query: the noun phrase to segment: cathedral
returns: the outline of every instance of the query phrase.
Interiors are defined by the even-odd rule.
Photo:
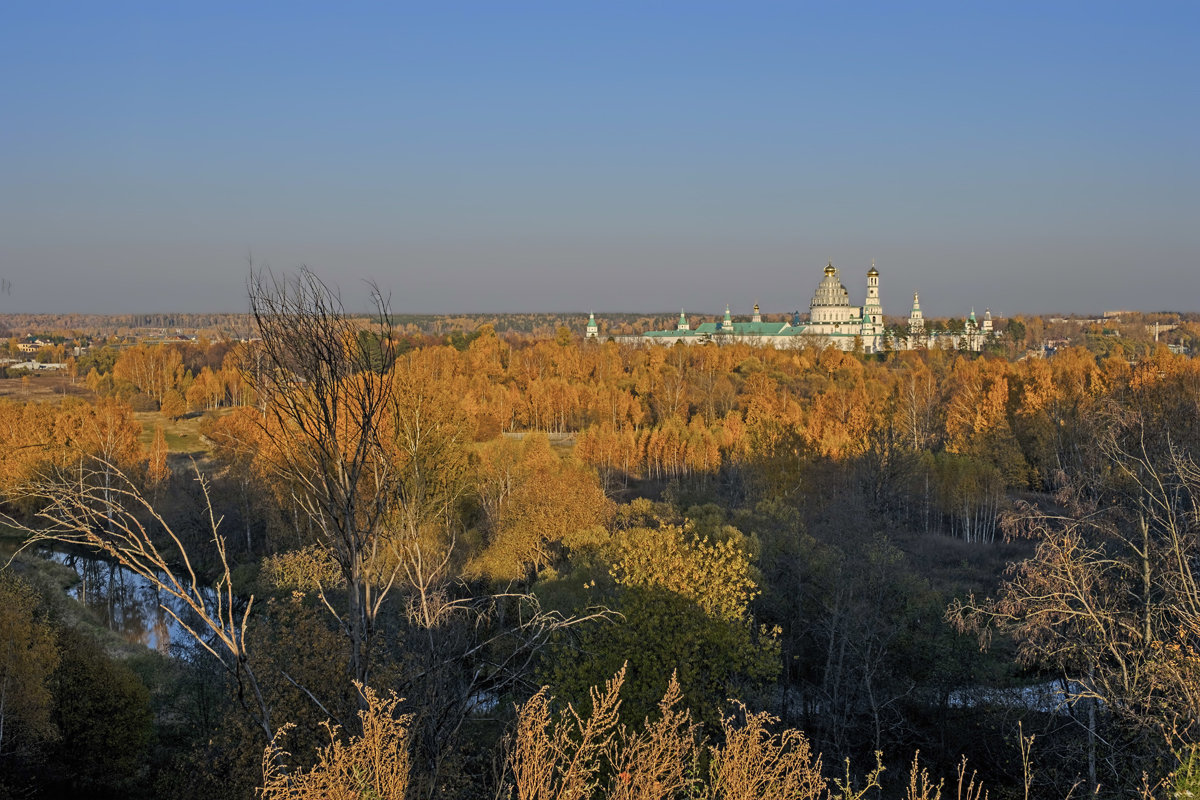
[[[934,347],[949,347],[979,351],[992,332],[991,311],[986,312],[982,325],[977,321],[973,309],[962,331],[927,331],[916,292],[906,330],[886,332],[880,296],[879,273],[873,262],[866,275],[866,291],[863,306],[851,305],[849,291],[841,281],[838,270],[830,261],[824,269],[824,275],[811,300],[807,321],[802,321],[797,311],[789,321],[763,322],[757,303],[749,321],[735,321],[727,305],[722,321],[701,322],[693,328],[682,309],[675,329],[646,332],[630,336],[614,336],[617,341],[661,345],[745,342],[764,346],[793,347],[805,344],[829,344],[846,351],[859,348],[866,353]],[[585,338],[598,338],[600,329],[592,313],[585,332]]]

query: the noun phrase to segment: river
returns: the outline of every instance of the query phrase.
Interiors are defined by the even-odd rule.
[[[38,548],[24,551],[34,557],[48,559],[71,568],[80,579],[65,589],[66,594],[87,608],[96,622],[117,634],[127,642],[156,650],[165,655],[178,655],[179,647],[188,648],[194,645],[193,639],[164,608],[164,604],[186,619],[191,613],[181,601],[161,592],[147,579],[112,562],[85,553]],[[3,539],[0,543],[0,567],[6,562],[19,545],[15,541]]]

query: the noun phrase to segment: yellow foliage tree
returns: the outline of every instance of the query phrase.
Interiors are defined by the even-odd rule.
[[[170,472],[167,462],[168,448],[162,426],[156,426],[153,441],[149,453],[147,477],[150,483],[155,485],[160,484],[169,476]]]
[[[618,585],[662,588],[694,601],[707,615],[733,622],[747,619],[749,603],[759,593],[749,555],[746,551],[740,533],[716,542],[696,537],[685,527],[664,525],[658,528],[632,528],[618,534],[612,574]]]
[[[560,459],[543,436],[530,436],[523,442],[498,441],[482,449],[479,473],[479,492],[489,528],[489,543],[472,568],[495,579],[522,578],[549,565],[555,560],[555,547],[570,546],[594,539],[594,532],[611,516],[612,506],[592,472],[576,462]]]
[[[7,570],[0,570],[0,755],[52,735],[53,727],[50,717],[51,696],[48,681],[59,661],[53,629],[36,612],[36,597],[31,587]]]

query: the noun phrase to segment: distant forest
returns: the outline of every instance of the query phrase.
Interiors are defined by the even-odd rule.
[[[93,336],[127,335],[143,331],[180,331],[234,339],[249,338],[254,330],[252,317],[248,314],[229,314],[155,313],[116,315],[65,314],[0,314],[0,332],[37,333],[59,331],[74,331]],[[552,335],[561,326],[582,331],[589,313],[513,313],[509,314],[392,314],[393,323],[402,332],[441,335],[457,332],[469,333],[490,324],[498,334],[509,332],[536,335]],[[602,315],[606,329],[626,333],[673,325],[678,317],[665,312],[660,315],[619,313]]]
[[[113,315],[65,314],[0,314],[0,335],[70,333],[89,337],[134,336],[178,331],[214,339],[245,339],[254,335],[254,321],[250,314],[155,314]],[[1047,315],[1014,317],[1030,330],[1031,345],[1043,338],[1057,339],[1118,333],[1135,339],[1152,338],[1151,328],[1156,322],[1168,329],[1162,330],[1163,341],[1200,342],[1200,312],[1127,312],[1111,319]],[[486,325],[497,333],[549,337],[564,327],[580,335],[587,323],[588,313],[527,313],[491,314],[390,314],[397,332],[439,337],[456,333],[471,334]],[[651,314],[596,312],[601,336],[638,333],[650,330],[674,329],[679,317],[674,311]],[[719,321],[722,313],[688,313],[690,322]],[[886,317],[890,327],[906,328],[907,317]],[[768,321],[791,319],[791,313],[763,314]],[[938,326],[950,320],[930,316],[927,323]],[[1180,332],[1174,335],[1169,328],[1178,324]],[[1000,320],[997,327],[1002,331],[1008,320]]]

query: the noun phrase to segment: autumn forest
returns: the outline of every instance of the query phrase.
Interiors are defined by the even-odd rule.
[[[73,361],[62,392],[0,400],[0,725],[0,797],[241,798],[696,798],[1175,797],[1200,787],[1200,362],[1159,346],[1133,352],[1066,347],[1043,359],[1006,345],[975,353],[936,349],[866,355],[812,343],[786,350],[740,344],[660,347],[584,339],[568,326],[551,335],[498,333],[492,325],[424,337],[403,335],[380,292],[369,315],[351,315],[315,274],[252,276],[247,337],[94,348]],[[78,597],[72,559],[86,557],[143,583],[174,633],[167,648],[124,641]]]

